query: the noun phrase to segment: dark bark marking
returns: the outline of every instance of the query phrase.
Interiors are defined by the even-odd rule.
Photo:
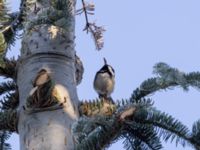
[[[39,37],[43,36],[42,35],[42,33],[40,32],[38,32]]]
[[[26,139],[24,134],[23,141],[25,145],[26,143]]]
[[[59,43],[61,45],[65,43],[65,40],[64,40]]]
[[[34,127],[34,137],[37,137],[36,133],[36,129]]]
[[[48,122],[48,127],[50,125],[51,121],[51,119],[49,119]]]
[[[35,42],[36,48],[37,50],[39,47],[39,43],[37,42]]]
[[[30,131],[30,125],[28,123],[27,128],[28,126],[28,131]]]
[[[30,142],[30,140],[29,139],[27,144],[29,148]]]
[[[67,145],[67,137],[65,135],[64,144]]]
[[[67,103],[67,99],[68,98],[64,97],[64,103]]]
[[[65,46],[66,51],[67,50],[69,46],[67,46],[69,45]]]

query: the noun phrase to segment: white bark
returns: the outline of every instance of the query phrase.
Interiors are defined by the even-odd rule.
[[[64,29],[57,26],[43,24],[36,26],[30,30],[26,31],[23,39],[22,46],[21,60],[18,65],[17,84],[18,84],[20,101],[19,108],[19,118],[18,129],[20,137],[20,150],[74,150],[74,142],[71,131],[71,126],[74,121],[76,121],[79,116],[78,111],[78,99],[76,91],[75,70],[74,32],[74,22],[72,22],[67,31]],[[27,114],[23,108],[23,106],[26,106],[26,101],[33,86],[32,83],[37,75],[37,73],[42,69],[46,69],[50,74],[51,78],[55,81],[59,96],[61,96],[60,103],[65,102],[63,107],[65,108],[51,111],[44,111],[36,113]],[[35,17],[32,12],[33,8],[31,8],[28,12],[27,19],[31,19]],[[44,5],[41,4],[37,6],[43,7],[47,7],[51,4],[45,2]],[[73,21],[73,19],[69,21]]]

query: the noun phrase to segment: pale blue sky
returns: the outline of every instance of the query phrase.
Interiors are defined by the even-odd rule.
[[[91,36],[82,31],[85,24],[83,16],[77,16],[76,27],[76,47],[77,53],[83,61],[85,69],[85,72],[82,83],[78,87],[78,94],[80,99],[91,99],[98,96],[93,89],[92,83],[95,73],[100,68],[103,63],[103,57],[106,57],[108,62],[116,69],[116,87],[112,97],[115,99],[128,98],[134,89],[139,86],[141,82],[150,77],[154,76],[152,73],[152,66],[156,63],[161,61],[178,68],[183,71],[187,72],[194,71],[200,71],[200,8],[199,10],[200,0],[127,0],[121,1],[117,0],[100,0],[94,2],[96,6],[95,16],[91,19],[106,28],[105,39],[105,46],[102,51],[99,52],[94,49],[94,44],[91,38]],[[155,102],[155,107],[172,115],[180,120],[191,128],[193,122],[200,119],[200,92],[192,89],[186,93],[179,89],[164,91],[151,95]],[[165,144],[164,150],[182,150],[183,148],[179,145],[177,149],[174,143]],[[19,150],[17,142],[18,140],[15,135],[11,140],[12,141],[14,150]],[[121,150],[123,146],[119,143],[112,146],[109,150]],[[17,1],[11,0],[10,1],[13,7],[17,6]],[[12,49],[19,50],[19,45],[17,45]],[[185,150],[191,150],[188,146]]]

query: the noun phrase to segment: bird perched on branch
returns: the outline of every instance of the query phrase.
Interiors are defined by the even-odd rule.
[[[115,81],[115,72],[113,68],[111,67],[113,66],[108,65],[106,60],[104,57],[104,66],[97,72],[95,76],[93,86],[94,84],[94,89],[95,89],[99,96],[99,98],[106,100],[111,100],[109,101],[113,102],[111,96],[110,96],[114,89]]]

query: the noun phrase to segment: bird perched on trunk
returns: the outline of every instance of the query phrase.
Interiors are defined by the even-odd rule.
[[[98,94],[100,99],[109,100],[112,102],[113,102],[111,96],[110,96],[114,89],[115,81],[115,72],[113,68],[111,67],[113,66],[108,65],[106,60],[104,57],[104,66],[97,72],[95,76],[93,86],[94,84],[94,88]]]

